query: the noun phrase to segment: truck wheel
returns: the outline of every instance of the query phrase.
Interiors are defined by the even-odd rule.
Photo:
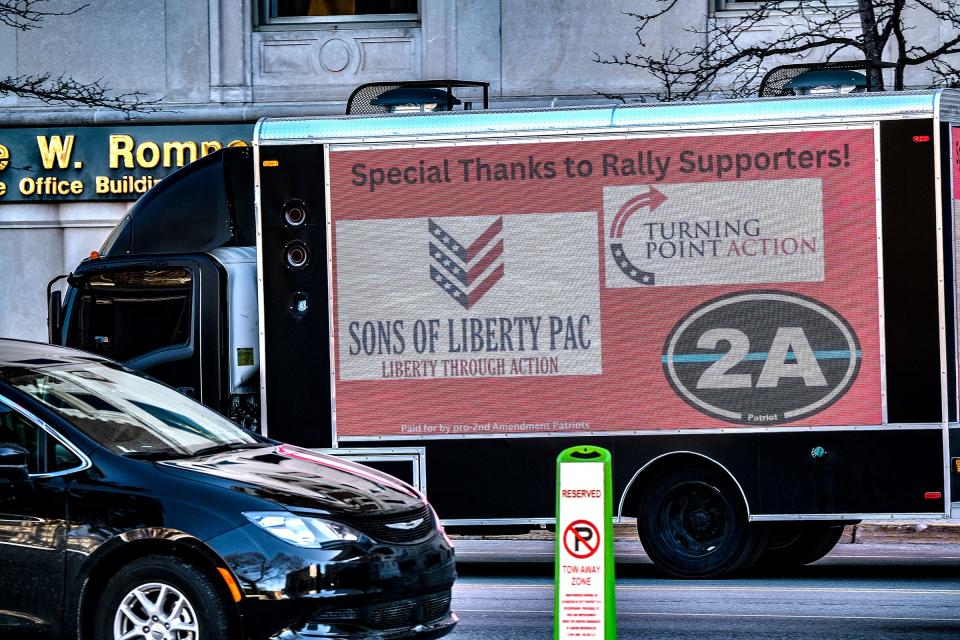
[[[657,476],[641,498],[637,524],[640,539],[647,554],[659,568],[671,575],[684,578],[698,578],[719,577],[751,565],[765,545],[767,529],[750,525],[740,492],[727,475],[714,468],[673,468]]]
[[[234,637],[228,606],[207,576],[192,565],[171,556],[149,556],[135,561],[121,568],[107,584],[101,598],[95,599],[94,637],[105,640],[216,640]]]
[[[756,564],[765,569],[785,569],[799,567],[819,560],[832,550],[839,540],[843,532],[844,526],[833,522],[806,522],[802,523],[777,523],[771,526],[771,535],[767,547]]]

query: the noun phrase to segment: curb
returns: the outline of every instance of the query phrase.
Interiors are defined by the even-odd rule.
[[[960,543],[960,522],[956,521],[935,520],[929,521],[906,522],[902,521],[868,522],[863,522],[857,525],[847,525],[839,543],[917,543],[921,544],[938,543]]]

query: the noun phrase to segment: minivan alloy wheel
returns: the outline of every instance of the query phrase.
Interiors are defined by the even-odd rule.
[[[156,582],[151,582],[136,587],[123,598],[114,616],[113,640],[198,640],[199,631],[196,613],[192,604],[184,594],[170,585]]]

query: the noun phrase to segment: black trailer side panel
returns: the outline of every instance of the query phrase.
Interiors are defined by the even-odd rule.
[[[928,499],[927,494],[943,494],[942,453],[942,429],[933,428],[921,430],[869,430],[765,434],[758,436],[758,449],[760,456],[759,501],[751,511],[755,514],[797,514],[942,513],[944,509],[943,497]],[[814,455],[814,449],[823,449],[822,455]]]
[[[264,317],[265,342],[261,351],[265,373],[266,433],[272,438],[311,447],[332,447],[331,430],[328,287],[326,242],[324,159],[322,145],[261,146],[260,167],[261,252],[263,283],[263,308],[270,310]]]
[[[955,258],[957,250],[956,243],[956,217],[954,209],[954,200],[953,167],[951,163],[951,148],[954,143],[951,136],[951,125],[944,123],[940,125],[940,164],[941,176],[940,195],[942,206],[942,233],[944,252],[944,295],[946,329],[947,365],[947,390],[954,390],[948,396],[948,419],[951,423],[957,421],[958,412],[957,373],[958,365],[957,361],[956,266]]]
[[[635,518],[636,498],[656,470],[650,461],[673,461],[677,464],[718,464],[728,470],[743,490],[753,515],[901,513],[943,513],[944,501],[925,499],[926,492],[943,492],[941,429],[934,428],[918,430],[807,431],[794,433],[744,433],[585,437],[579,438],[542,437],[494,439],[425,440],[417,444],[425,447],[428,496],[445,520],[518,519],[553,518],[556,455],[568,446],[584,444],[606,447],[613,452],[614,508],[626,490],[630,490],[621,515]],[[376,447],[409,446],[410,441],[378,442]],[[819,446],[823,455],[812,455]]]
[[[880,126],[881,178],[886,366],[886,384],[889,422],[941,422],[941,394],[937,254],[936,201],[937,195],[934,176],[933,127],[931,120],[883,121]]]
[[[956,459],[960,458],[960,427],[955,427],[950,429],[949,436],[949,447],[951,462],[951,470],[950,474],[951,480],[951,494],[954,505],[958,502],[958,498],[960,498],[960,469],[957,465]]]

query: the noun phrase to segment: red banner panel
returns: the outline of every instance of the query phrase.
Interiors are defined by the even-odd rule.
[[[880,424],[881,416],[880,359],[874,131],[868,128],[824,131],[699,135],[330,151],[337,437],[719,428],[780,425],[817,426]]]

